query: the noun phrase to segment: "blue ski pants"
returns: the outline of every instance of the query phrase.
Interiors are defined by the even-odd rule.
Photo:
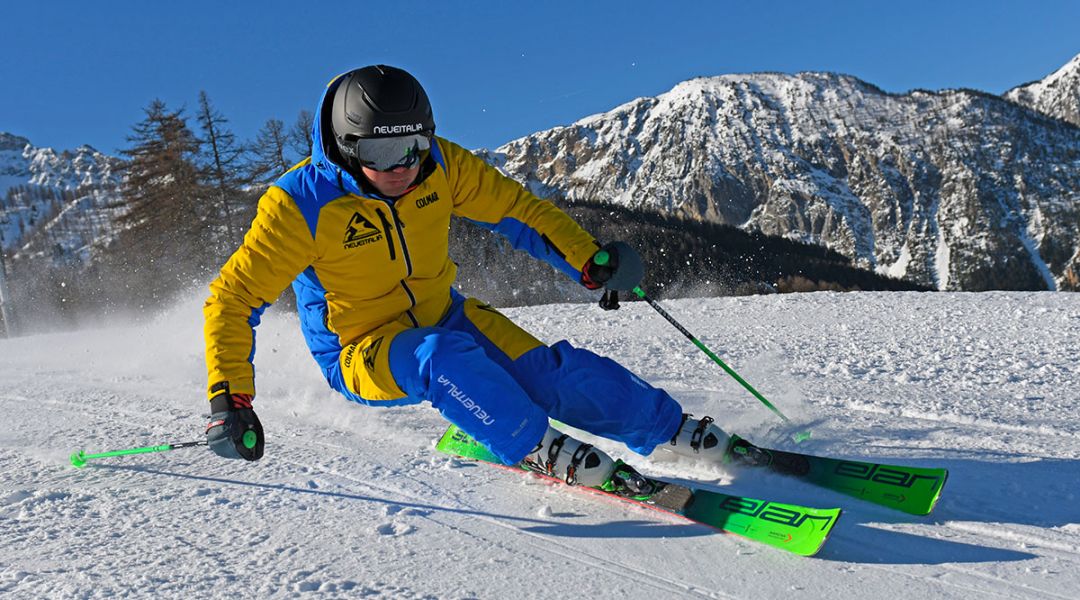
[[[682,407],[667,393],[644,382],[615,361],[561,341],[549,346],[542,343],[497,311],[475,299],[467,299],[455,292],[448,313],[434,327],[397,327],[347,347],[337,365],[341,370],[328,377],[331,385],[349,399],[373,406],[401,405],[428,401],[448,420],[493,451],[506,465],[518,463],[534,448],[547,430],[549,417],[576,428],[623,443],[639,454],[650,454],[656,445],[669,441],[681,421]]]

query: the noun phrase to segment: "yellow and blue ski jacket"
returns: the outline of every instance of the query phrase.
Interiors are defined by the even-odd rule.
[[[448,254],[450,216],[466,218],[506,236],[513,246],[546,261],[576,280],[599,244],[556,206],[534,195],[458,145],[437,136],[422,164],[416,187],[400,198],[385,198],[341,167],[330,126],[329,109],[340,76],[329,85],[314,121],[312,155],[279,178],[259,200],[257,214],[240,248],[232,255],[210,287],[211,293],[204,306],[208,391],[226,381],[233,393],[255,394],[255,329],[264,310],[292,282],[307,344],[333,388],[344,389],[338,361],[343,348],[396,321],[406,327],[434,326],[450,308],[456,267]]]

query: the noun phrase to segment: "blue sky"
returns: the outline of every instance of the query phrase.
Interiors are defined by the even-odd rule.
[[[180,3],[133,1],[70,2],[25,0],[4,4],[0,40],[0,130],[28,137],[34,145],[69,149],[85,143],[111,154],[128,145],[125,138],[154,97],[193,115],[199,91],[204,89],[239,137],[250,140],[267,119],[278,118],[290,125],[301,109],[312,109],[328,79],[353,67],[382,62],[407,68],[421,80],[432,99],[439,132],[470,148],[494,147],[521,136],[607,110],[637,97],[657,95],[694,76],[763,71],[833,71],[854,75],[890,91],[968,87],[996,93],[1049,74],[1080,52],[1080,2],[1072,0],[996,1],[793,1],[637,2],[547,1],[369,2],[187,1]]]

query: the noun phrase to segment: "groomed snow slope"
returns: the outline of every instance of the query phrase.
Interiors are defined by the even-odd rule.
[[[816,294],[668,301],[669,310],[814,437],[797,448],[818,454],[948,467],[952,475],[937,510],[927,518],[909,516],[786,479],[649,457],[633,461],[656,475],[697,477],[736,493],[847,510],[818,558],[802,558],[646,511],[433,453],[433,443],[445,426],[431,408],[373,409],[347,403],[326,388],[304,346],[293,317],[272,309],[258,332],[259,412],[268,433],[266,457],[257,464],[219,460],[204,448],[103,460],[77,471],[66,463],[70,454],[201,438],[205,412],[200,303],[196,298],[149,325],[0,340],[0,497],[0,596],[16,598],[256,598],[301,597],[430,598],[886,598],[1076,598],[1080,593],[1080,296],[1054,293],[920,294]],[[693,412],[712,414],[731,429],[763,443],[796,448],[770,428],[777,420],[642,302],[609,314],[592,305],[542,306],[506,312],[548,342],[563,338],[616,358],[670,392]]]

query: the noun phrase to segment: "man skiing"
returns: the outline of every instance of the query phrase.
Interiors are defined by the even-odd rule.
[[[448,257],[449,219],[456,215],[504,235],[514,247],[545,261],[590,289],[633,289],[643,276],[642,260],[631,247],[618,241],[602,245],[553,204],[536,197],[460,146],[435,135],[435,123],[427,95],[415,78],[401,69],[382,65],[358,68],[332,80],[314,115],[312,155],[281,176],[259,200],[257,215],[242,244],[222,269],[204,306],[211,421],[206,428],[210,448],[222,457],[258,460],[263,454],[263,429],[253,409],[255,329],[265,308],[291,283],[296,296],[302,330],[312,354],[332,388],[350,400],[370,406],[393,406],[428,401],[448,420],[486,446],[507,465],[522,462],[571,483],[600,487],[615,477],[617,464],[606,453],[550,427],[549,418],[624,443],[636,453],[648,454],[659,445],[682,454],[723,454],[729,437],[709,420],[691,419],[668,393],[648,385],[617,363],[563,341],[547,346],[480,300],[464,297],[453,288],[457,265]]]

